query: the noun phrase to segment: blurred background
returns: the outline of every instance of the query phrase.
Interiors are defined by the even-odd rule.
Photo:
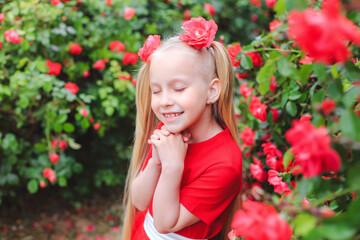
[[[286,21],[286,15],[291,8],[304,9],[314,1],[300,1],[282,0],[275,6],[276,1],[248,0],[94,0],[0,0],[0,239],[119,239],[122,212],[121,201],[130,157],[135,126],[135,99],[136,75],[141,62],[136,53],[149,35],[160,35],[164,38],[180,33],[183,22],[193,17],[201,16],[208,20],[213,18],[219,28],[215,38],[228,46],[233,43],[239,43],[243,46],[249,45],[248,49],[265,45],[287,51],[292,44],[284,30],[271,35],[269,23],[276,19]],[[359,5],[357,1],[342,1],[342,5],[351,21],[360,22]],[[284,109],[283,124],[277,128],[289,128],[290,117],[300,116],[300,111],[294,110],[292,105],[285,110],[286,101],[280,106]],[[256,71],[250,71],[254,63],[249,65],[248,58],[244,58],[237,73],[244,74],[244,70],[249,70],[249,77],[255,79]],[[321,1],[316,1],[312,7],[320,9]],[[273,133],[279,140],[283,133],[278,131]],[[279,70],[285,80],[291,73],[283,73]],[[237,113],[241,113],[241,104],[237,99],[235,104],[240,104]],[[266,130],[256,137],[260,141]],[[305,56],[299,54],[292,60]],[[237,80],[245,78],[237,75]],[[271,99],[279,97],[271,94]],[[284,89],[293,86],[283,85]],[[253,128],[261,125],[254,123]],[[235,93],[240,96],[238,88]],[[246,126],[240,124],[241,130]],[[237,88],[241,82],[236,82]]]

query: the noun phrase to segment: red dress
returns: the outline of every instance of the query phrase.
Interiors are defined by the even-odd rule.
[[[180,189],[180,203],[189,211],[200,219],[200,221],[177,232],[176,233],[182,236],[193,239],[208,239],[214,236],[220,232],[228,217],[232,209],[233,201],[240,191],[242,182],[242,160],[240,148],[232,138],[229,129],[227,128],[211,138],[205,141],[197,143],[189,143],[187,153],[184,162],[184,169]],[[149,211],[152,217],[152,200],[148,210],[145,211],[137,213],[131,240],[140,240],[149,239],[146,235],[143,225],[144,219],[147,211]],[[141,170],[145,169],[149,159],[151,158],[151,151],[150,151],[144,164]]]

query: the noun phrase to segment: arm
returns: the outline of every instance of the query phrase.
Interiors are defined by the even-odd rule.
[[[180,196],[179,198],[180,186],[184,165],[184,160],[187,149],[187,142],[183,141],[181,134],[171,134],[168,136],[161,135],[159,140],[151,139],[152,142],[158,151],[160,160],[162,165],[162,169],[154,195],[153,204],[154,225],[158,232],[162,233],[175,232],[201,220],[193,215],[184,207],[180,203]]]
[[[144,171],[140,171],[138,175],[133,181],[131,186],[131,190],[132,202],[136,208],[142,211],[146,210],[149,206],[155,190],[160,174],[161,170],[161,166],[158,162],[154,161],[154,158],[151,158],[148,163]]]

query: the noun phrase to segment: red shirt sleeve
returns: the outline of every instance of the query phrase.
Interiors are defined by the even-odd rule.
[[[214,222],[229,205],[239,192],[241,187],[241,173],[238,173],[232,166],[221,164],[220,164],[209,167],[201,176],[191,183],[180,190],[180,201],[185,208],[204,222],[209,225]]]

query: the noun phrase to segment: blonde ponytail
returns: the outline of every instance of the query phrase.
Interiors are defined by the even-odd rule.
[[[148,149],[147,138],[148,140],[154,126],[154,114],[151,108],[151,94],[149,84],[149,64],[144,64],[140,69],[137,80],[136,93],[136,110],[137,108],[135,134],[133,151],[124,191],[123,204],[125,206],[123,224],[122,235],[121,240],[130,240],[133,224],[135,219],[136,209],[131,200],[130,187],[133,180],[140,170],[140,167],[145,159]]]
[[[221,83],[222,88],[220,96],[216,106],[214,107],[218,108],[212,111],[217,115],[216,117],[219,123],[228,127],[233,138],[235,142],[239,144],[239,135],[238,130],[236,124],[236,120],[234,108],[233,103],[233,87],[234,75],[231,60],[229,55],[225,47],[220,43],[214,41],[211,46],[214,52],[215,61],[216,65],[216,69],[217,75]],[[230,227],[233,216],[238,208],[240,207],[240,194],[235,198],[233,207],[229,217],[221,232],[217,236],[217,240],[228,240],[227,234],[231,231],[231,227]]]

